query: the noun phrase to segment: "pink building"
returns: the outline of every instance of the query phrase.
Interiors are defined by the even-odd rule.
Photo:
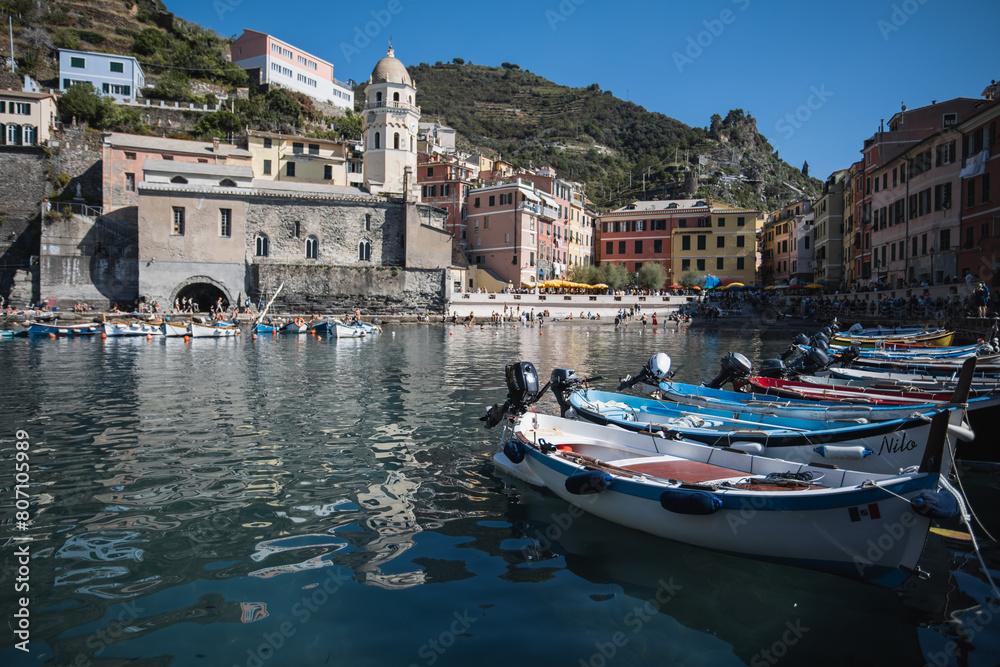
[[[143,180],[143,165],[147,159],[168,160],[184,162],[252,167],[252,156],[249,151],[229,144],[194,141],[118,133],[107,133],[102,148],[103,182],[103,211],[105,215],[120,212],[115,218],[135,222],[138,203],[137,184]]]
[[[470,189],[467,198],[467,221],[468,254],[476,268],[489,270],[497,279],[510,283],[516,289],[535,282],[539,272],[539,258],[545,250],[553,247],[553,225],[558,218],[558,210],[545,200],[552,200],[548,194],[538,191],[529,181],[518,179],[512,182]]]
[[[231,54],[233,63],[248,71],[251,79],[261,85],[274,85],[299,92],[318,100],[330,103],[348,110],[353,110],[354,104],[353,92],[350,87],[334,78],[334,65],[265,33],[244,28],[243,34],[231,44]]]

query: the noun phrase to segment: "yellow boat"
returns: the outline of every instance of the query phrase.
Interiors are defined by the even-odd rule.
[[[838,334],[831,339],[831,344],[848,345],[855,345],[865,348],[872,348],[884,345],[907,345],[945,347],[951,345],[954,335],[953,331],[939,331],[926,333],[898,335],[868,336],[853,336],[845,334]]]

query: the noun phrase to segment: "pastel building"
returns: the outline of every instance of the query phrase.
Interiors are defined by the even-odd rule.
[[[320,101],[327,102],[350,111],[354,106],[354,95],[350,87],[334,78],[334,65],[265,33],[244,28],[244,33],[231,44],[231,55],[233,63],[246,70],[259,85],[274,85],[302,93]]]
[[[5,90],[0,90],[0,145],[11,146],[33,146],[47,144],[55,118],[56,102],[53,94]]]
[[[132,99],[140,96],[146,84],[144,74],[138,60],[132,57],[113,54],[90,52],[68,49],[59,49],[59,82],[61,91],[66,91],[73,85],[79,83],[90,83],[100,95],[112,97],[119,100]]]
[[[361,160],[354,157],[351,142],[320,139],[300,136],[250,130],[247,133],[248,148],[252,155],[254,178],[266,180],[346,186],[359,184],[361,180]]]
[[[829,177],[824,186],[823,194],[814,207],[815,219],[814,248],[814,281],[832,288],[839,288],[843,281],[844,203],[844,187],[847,176],[847,170],[838,170]]]
[[[958,253],[958,274],[960,278],[970,274],[984,280],[995,289],[1000,285],[1000,133],[1000,99],[996,98],[997,87],[995,83],[983,93],[987,100],[978,112],[957,128],[961,133],[962,168],[959,181],[955,185],[956,207],[961,209],[961,247]]]

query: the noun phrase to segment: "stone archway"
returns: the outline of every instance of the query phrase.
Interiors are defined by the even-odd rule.
[[[187,298],[193,300],[198,306],[199,312],[206,312],[217,303],[221,296],[223,308],[228,310],[234,301],[226,288],[216,281],[206,276],[195,276],[186,280],[179,285],[171,296],[171,306],[175,300]]]

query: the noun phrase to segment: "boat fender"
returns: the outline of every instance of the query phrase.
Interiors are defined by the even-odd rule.
[[[861,460],[875,453],[866,447],[862,446],[846,446],[822,445],[814,448],[813,451],[828,459],[838,459]]]
[[[912,509],[922,516],[934,519],[950,518],[959,515],[958,502],[952,494],[946,491],[924,491],[910,501]]]
[[[612,484],[612,476],[598,470],[587,470],[571,474],[565,481],[565,487],[568,492],[575,495],[582,495],[595,494],[605,490]]]
[[[764,451],[764,447],[761,443],[751,442],[736,442],[729,445],[729,448],[745,452],[746,453],[756,455],[761,455]]]
[[[521,463],[524,460],[525,454],[520,442],[514,440],[510,440],[503,446],[503,453],[512,463],[517,464]]]
[[[711,493],[704,491],[671,488],[665,490],[660,497],[660,503],[663,508],[674,513],[694,515],[706,515],[716,513],[722,506],[722,502],[719,497]]]
[[[975,432],[963,422],[962,426],[950,424],[948,426],[948,432],[957,439],[966,442],[971,442],[975,440]]]
[[[565,412],[564,418],[572,420],[578,420],[578,415],[575,409],[571,407]]]

